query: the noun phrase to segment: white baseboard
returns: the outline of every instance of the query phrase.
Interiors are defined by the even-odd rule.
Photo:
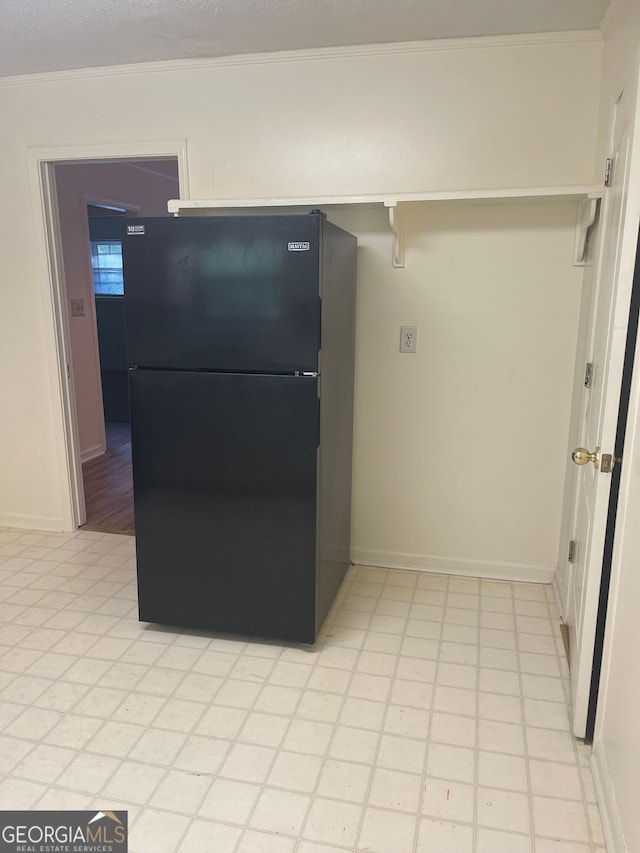
[[[62,519],[56,518],[23,515],[11,513],[0,513],[0,527],[26,529],[40,531],[51,531],[58,532],[67,530]]]
[[[601,740],[595,740],[590,761],[604,836],[608,853],[629,853],[628,847],[625,840],[614,788],[610,775],[603,746]]]
[[[558,613],[563,614],[563,610],[561,597],[559,588],[558,583],[558,575],[556,570],[554,570],[554,574],[551,583],[552,590],[554,595],[555,602],[558,609]]]
[[[96,445],[81,451],[81,462],[84,463],[101,455],[106,452],[106,446],[102,444]]]
[[[541,583],[548,584],[552,582],[556,567],[520,564],[435,556],[375,551],[355,548],[351,552],[351,559],[354,564],[394,569],[404,569],[449,574],[498,580]]]

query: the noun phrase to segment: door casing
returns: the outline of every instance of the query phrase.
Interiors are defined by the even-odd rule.
[[[28,168],[31,193],[35,208],[35,256],[41,287],[46,348],[55,357],[47,359],[46,366],[52,404],[53,435],[59,486],[62,529],[69,531],[77,529],[85,520],[84,494],[73,380],[65,281],[55,180],[55,165],[65,163],[110,162],[177,158],[181,199],[190,198],[188,177],[187,144],[185,140],[152,143],[133,143],[66,146],[50,148],[34,148],[28,150]]]

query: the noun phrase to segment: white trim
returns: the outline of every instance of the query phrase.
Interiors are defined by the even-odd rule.
[[[475,49],[508,48],[532,45],[556,45],[590,43],[602,43],[603,37],[599,29],[543,33],[532,33],[498,36],[481,36],[461,38],[443,38],[419,41],[385,43],[244,54],[198,59],[167,60],[94,67],[0,77],[0,86],[7,86],[121,75],[201,70],[215,68],[302,61],[330,60],[381,55],[395,55]]]
[[[562,598],[559,587],[558,582],[558,571],[557,568],[554,572],[551,584],[552,591],[554,596],[554,600],[558,609],[558,613],[562,615]]]
[[[67,163],[108,162],[116,160],[125,161],[143,160],[141,161],[163,160],[176,158],[178,163],[178,178],[181,197],[188,200],[191,196],[188,175],[187,141],[183,139],[144,143],[126,142],[64,146],[28,147],[27,152],[30,164],[34,161],[39,162]]]
[[[29,179],[34,220],[35,251],[34,256],[39,280],[42,284],[40,290],[43,312],[43,335],[47,352],[46,367],[50,388],[53,424],[54,458],[58,482],[60,505],[62,514],[61,527],[52,529],[73,530],[83,522],[84,500],[77,434],[76,414],[71,375],[72,368],[64,276],[58,221],[58,211],[53,170],[46,161],[28,156]],[[30,521],[26,526],[33,526]]]
[[[81,452],[81,461],[83,464],[106,453],[106,444],[98,444],[88,448]]]
[[[593,746],[590,763],[606,846],[608,853],[629,853],[622,827],[622,822],[618,807],[613,784],[610,775],[602,741],[596,740]]]
[[[618,15],[622,8],[623,4],[622,0],[609,0],[609,4],[601,21],[599,27],[603,40],[607,37]]]
[[[413,570],[508,581],[550,584],[554,578],[555,567],[470,559],[376,551],[356,548],[351,550],[351,560],[354,564],[394,569]]]
[[[11,513],[0,513],[0,527],[6,528],[25,529],[36,531],[65,531],[69,529],[62,518],[22,515]]]

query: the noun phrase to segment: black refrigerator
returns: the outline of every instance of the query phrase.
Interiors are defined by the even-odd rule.
[[[349,565],[353,411],[356,239],[315,211],[305,214],[128,219],[123,225],[126,336],[131,418],[139,620],[251,636],[313,643]]]

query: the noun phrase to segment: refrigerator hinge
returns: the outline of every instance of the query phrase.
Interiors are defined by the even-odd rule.
[[[315,372],[295,371],[294,376],[310,377],[317,378],[317,394],[319,400],[320,398],[320,372]]]

